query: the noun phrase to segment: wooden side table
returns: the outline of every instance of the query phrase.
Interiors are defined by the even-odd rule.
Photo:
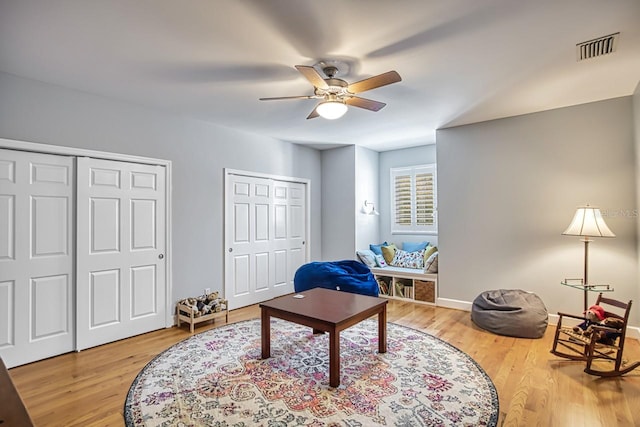
[[[0,424],[8,426],[20,426],[29,427],[34,425],[32,420],[28,413],[20,396],[17,391],[7,370],[1,358],[0,359]]]
[[[260,303],[261,313],[261,350],[263,359],[270,358],[271,346],[270,336],[271,329],[270,318],[275,317],[312,328],[313,334],[329,332],[329,386],[334,387],[340,386],[340,332],[372,316],[377,315],[378,321],[378,351],[384,354],[387,350],[387,316],[386,309],[388,301],[382,298],[368,296],[321,288],[314,288],[296,295],[287,295]]]

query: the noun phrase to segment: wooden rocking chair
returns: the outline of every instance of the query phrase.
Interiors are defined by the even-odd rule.
[[[591,336],[586,336],[579,332],[574,332],[573,326],[562,326],[562,320],[566,317],[583,321],[587,321],[586,317],[563,313],[558,313],[559,318],[551,351],[554,355],[568,359],[586,362],[585,372],[589,374],[604,377],[611,377],[623,375],[640,366],[640,361],[623,367],[626,363],[623,359],[623,353],[628,319],[631,310],[632,300],[627,303],[604,297],[600,292],[595,304],[602,306],[605,312],[605,318],[615,318],[621,320],[624,324],[619,328],[613,328],[595,324],[591,324],[592,332]],[[615,362],[612,370],[598,370],[591,364],[595,361],[602,361]],[[600,343],[601,334],[611,334],[612,343]],[[609,311],[608,307],[614,307],[625,312],[622,315]]]

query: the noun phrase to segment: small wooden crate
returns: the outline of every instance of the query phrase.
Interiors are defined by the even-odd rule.
[[[431,303],[435,303],[435,282],[431,281],[414,280],[415,300],[420,301]]]
[[[228,323],[228,310],[225,310],[196,317],[197,310],[192,309],[192,307],[183,304],[177,303],[177,319],[178,327],[180,327],[182,320],[190,325],[190,332],[193,333],[194,331],[194,325],[203,322],[220,318],[224,317],[226,322]]]

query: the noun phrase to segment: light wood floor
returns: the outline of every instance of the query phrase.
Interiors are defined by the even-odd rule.
[[[494,335],[474,327],[468,312],[433,307],[391,299],[388,309],[388,321],[422,330],[445,340],[473,357],[491,378],[497,389],[500,402],[500,426],[640,426],[640,368],[623,377],[612,379],[602,379],[582,373],[584,366],[578,362],[563,361],[549,353],[555,328],[551,325],[543,339],[534,340],[511,338]],[[127,392],[137,373],[155,356],[173,344],[190,336],[187,325],[180,329],[174,328],[154,332],[80,352],[63,355],[10,370],[10,374],[29,411],[37,426],[123,426],[123,408]],[[259,308],[253,306],[230,312],[229,323],[259,317]],[[640,342],[629,338],[624,352],[629,360],[640,360]],[[196,333],[225,323],[217,321],[216,325],[200,324]]]

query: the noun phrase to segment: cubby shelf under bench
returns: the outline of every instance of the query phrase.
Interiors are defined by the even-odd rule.
[[[386,267],[382,268],[370,268],[379,285],[380,296],[389,298],[408,299],[418,302],[428,304],[435,305],[437,296],[437,273],[427,273],[422,270],[398,267]]]

